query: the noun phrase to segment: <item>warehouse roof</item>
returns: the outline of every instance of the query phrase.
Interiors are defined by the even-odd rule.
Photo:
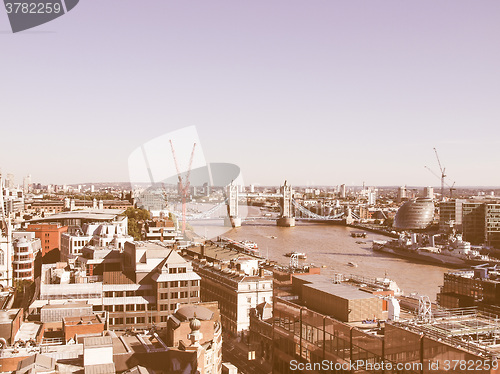
[[[362,291],[355,287],[347,285],[341,284],[314,283],[313,283],[304,285],[303,287],[309,289],[317,290],[327,294],[339,297],[344,299],[351,300],[363,299],[374,298],[378,298],[372,294]]]

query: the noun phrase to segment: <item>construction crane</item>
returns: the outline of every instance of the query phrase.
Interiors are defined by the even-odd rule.
[[[440,161],[436,148],[433,148],[433,149],[435,153],[441,174],[440,176],[431,169],[429,167],[425,166],[426,170],[427,169],[434,175],[441,180],[441,200],[444,200],[444,185],[446,184],[450,189],[450,199],[452,196],[452,191],[456,189],[454,188],[455,182],[454,182],[452,186],[449,186],[445,181],[446,176],[445,172],[445,168],[442,167]]]
[[[180,170],[177,160],[175,150],[173,145],[172,140],[169,140],[171,147],[174,160],[178,177],[179,183],[179,192],[181,196],[182,200],[182,233],[184,234],[186,226],[186,202],[189,191],[190,184],[189,179],[193,159],[196,145],[196,143],[194,143],[186,175],[185,180],[183,181]]]

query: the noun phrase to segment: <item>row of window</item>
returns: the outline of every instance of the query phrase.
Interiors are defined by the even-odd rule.
[[[128,304],[126,305],[106,305],[104,306],[104,310],[110,312],[123,312],[124,310],[129,311],[143,311],[147,310],[152,311],[156,310],[156,304]]]
[[[187,268],[185,267],[180,267],[176,268],[169,268],[169,272],[170,274],[183,273],[187,273]]]
[[[110,318],[109,321],[111,325],[123,325],[125,321],[126,326],[127,325],[144,324],[147,318],[143,317],[127,317],[125,318]],[[148,319],[148,323],[151,324],[158,322],[157,320],[158,320],[156,316],[149,316]],[[161,316],[160,319],[161,322],[166,322],[168,318],[168,316]]]
[[[159,282],[158,285],[159,288],[165,288],[186,287],[190,284],[192,286],[198,286],[200,281],[196,280],[186,281],[188,280],[184,281],[177,281],[163,282]]]
[[[199,294],[198,291],[189,291],[191,292],[185,291],[180,292],[160,293],[160,298],[161,300],[172,299],[187,298],[189,293],[189,297],[198,297]]]

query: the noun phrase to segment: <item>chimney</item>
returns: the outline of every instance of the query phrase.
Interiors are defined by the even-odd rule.
[[[200,250],[200,257],[204,257],[205,255],[205,246],[203,245],[201,245]]]
[[[160,235],[160,241],[163,242],[164,242],[164,235],[163,237],[164,230],[162,227],[160,230],[161,237]]]

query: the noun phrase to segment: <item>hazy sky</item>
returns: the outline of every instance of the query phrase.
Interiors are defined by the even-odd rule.
[[[27,32],[12,35],[5,10],[0,10],[0,169],[16,174],[16,182],[22,182],[22,176],[31,172],[33,181],[44,183],[69,183],[128,180],[128,156],[140,145],[163,134],[187,126],[196,126],[207,162],[229,162],[241,167],[245,183],[279,184],[286,178],[294,185],[318,184],[419,185],[439,185],[439,180],[423,167],[427,165],[439,172],[432,147],[436,147],[450,177],[458,185],[500,185],[500,1],[431,0],[253,1],[84,0],[65,16]]]

